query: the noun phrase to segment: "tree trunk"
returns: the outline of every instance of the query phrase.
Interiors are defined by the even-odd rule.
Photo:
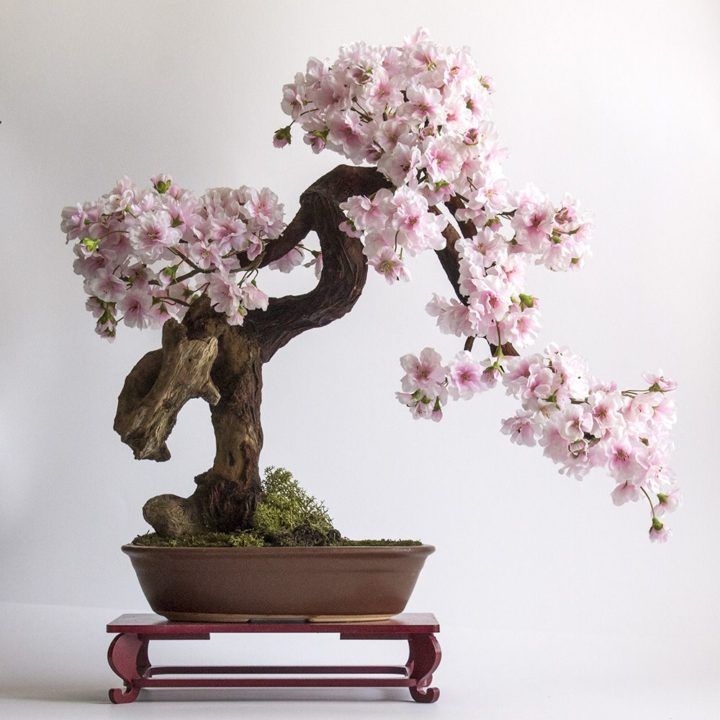
[[[263,438],[260,416],[262,381],[261,342],[252,327],[230,327],[212,309],[206,297],[192,307],[183,323],[189,338],[216,339],[217,354],[210,372],[210,380],[218,392],[218,398],[210,407],[216,443],[216,451],[213,467],[194,478],[198,488],[187,498],[166,494],[148,500],[143,510],[144,518],[161,536],[176,537],[210,531],[228,532],[250,526],[260,490],[259,459]]]
[[[263,266],[287,253],[313,229],[319,236],[324,265],[317,287],[303,295],[270,299],[268,310],[249,312],[242,327],[229,326],[211,307],[207,296],[192,305],[182,324],[169,320],[163,328],[163,349],[146,354],[130,372],[119,398],[115,426],[123,441],[132,447],[136,458],[165,461],[171,456],[165,443],[186,400],[201,396],[210,403],[217,450],[212,468],[195,478],[197,489],[187,498],[166,494],[149,499],[142,511],[146,520],[161,536],[176,537],[210,531],[236,531],[250,528],[260,489],[259,459],[263,438],[260,415],[263,364],[291,339],[306,330],[327,324],[347,314],[360,296],[368,273],[361,242],[344,234],[338,228],[344,217],[338,205],[352,195],[370,195],[388,183],[375,169],[340,166],[315,182],[301,197],[301,209],[280,238],[269,243],[262,261]]]

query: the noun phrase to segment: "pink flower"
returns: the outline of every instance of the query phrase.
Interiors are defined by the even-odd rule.
[[[180,239],[180,234],[177,229],[171,227],[171,220],[169,214],[165,211],[154,212],[150,211],[140,215],[136,223],[131,226],[129,231],[131,243],[139,258],[146,262],[153,262],[161,258],[167,258],[171,257],[168,252],[169,248],[178,243]]]
[[[428,213],[428,205],[426,200],[411,189],[404,186],[396,191],[393,196],[393,203],[395,207],[395,212],[392,220],[393,226],[398,232],[398,242],[408,249],[413,254],[418,251],[426,248],[441,249],[446,244],[441,232],[447,223],[446,219]]]
[[[463,351],[458,353],[449,367],[449,392],[453,398],[469,399],[475,394],[488,388],[484,374],[485,368],[474,360],[469,352]]]
[[[329,131],[328,140],[341,148],[345,155],[354,160],[361,161],[368,144],[364,127],[358,115],[353,112],[347,112],[331,111],[327,117],[327,124]]]
[[[326,148],[326,142],[327,132],[323,131],[315,131],[306,133],[303,137],[303,142],[309,146],[315,154],[318,154]]]
[[[304,258],[304,252],[299,248],[295,247],[278,259],[268,264],[269,269],[278,270],[284,273],[288,273],[303,262]]]
[[[496,322],[502,320],[510,307],[510,301],[507,284],[498,276],[489,275],[477,279],[474,283],[475,289],[470,295],[470,300],[473,306],[477,308],[481,315]]]
[[[611,473],[614,477],[620,481],[631,483],[641,478],[643,469],[638,460],[637,453],[626,439],[616,439],[610,443],[608,450],[608,466]]]
[[[515,416],[503,420],[502,425],[502,432],[510,436],[511,442],[520,445],[534,446],[536,443],[536,429],[533,420],[534,414],[527,411],[518,411]]]
[[[578,405],[572,405],[563,411],[559,423],[558,428],[563,437],[570,443],[584,439],[585,434],[591,431],[593,423],[592,415],[583,407]]]
[[[531,370],[528,380],[527,386],[523,394],[523,398],[535,398],[541,400],[546,400],[552,395],[555,382],[555,375],[551,369],[540,366],[534,366]]]
[[[458,336],[467,336],[472,334],[472,328],[469,319],[469,308],[464,304],[453,298],[449,300],[440,297],[434,293],[432,299],[426,306],[426,312],[433,317],[437,317],[437,324],[441,332]]]
[[[407,88],[406,93],[408,103],[407,107],[407,111],[412,119],[419,122],[425,122],[426,120],[432,124],[443,116],[442,100],[440,91],[434,88],[428,88],[418,85],[414,85]]]
[[[114,342],[116,331],[117,322],[114,317],[109,317],[105,320],[100,320],[96,323],[95,332],[101,337],[109,342]]]
[[[568,458],[568,445],[567,441],[561,434],[556,426],[552,425],[546,425],[543,429],[539,442],[544,448],[544,455],[550,458],[555,462],[560,463],[566,462]]]
[[[662,370],[659,370],[654,373],[647,373],[643,375],[643,379],[647,382],[651,389],[655,385],[660,392],[669,392],[677,389],[677,384],[674,380],[664,377]]]
[[[650,393],[654,396],[652,420],[652,425],[668,429],[672,428],[677,419],[675,404],[673,400],[662,393]]]
[[[189,259],[200,268],[206,269],[223,267],[223,260],[219,245],[215,242],[197,241],[190,244],[187,251]]]
[[[287,84],[283,86],[283,96],[281,104],[282,110],[287,114],[291,116],[294,120],[298,118],[302,110],[303,104],[304,79],[302,73],[297,73],[295,77],[295,82],[291,84]]]
[[[246,283],[240,288],[242,305],[248,310],[259,309],[263,311],[267,309],[269,300],[268,296],[253,283]]]
[[[150,318],[151,326],[156,327],[162,326],[167,320],[172,318],[179,321],[182,319],[186,311],[185,307],[163,299],[161,299],[153,304],[150,310]]]
[[[273,146],[276,148],[282,148],[286,146],[291,143],[292,138],[291,133],[291,126],[288,125],[275,131],[273,135]]]
[[[555,211],[548,199],[531,184],[517,196],[518,207],[512,220],[512,226],[515,230],[517,243],[526,251],[536,253],[540,251],[548,240],[554,224]]]
[[[238,251],[245,252],[249,261],[252,261],[261,255],[265,247],[265,243],[255,235],[251,234],[244,234],[236,244],[236,248]]]
[[[502,379],[507,389],[508,394],[516,394],[525,387],[530,376],[534,372],[533,368],[537,363],[538,356],[510,357],[506,363],[506,369]]]
[[[248,230],[245,222],[239,218],[219,217],[213,217],[208,225],[208,240],[211,239],[216,242],[221,253],[226,254],[232,250],[241,251],[247,248],[247,240]],[[258,243],[262,246],[262,242],[258,240]]]
[[[239,288],[236,283],[229,278],[226,274],[218,273],[212,273],[209,278],[209,284],[207,290],[207,294],[210,299],[212,307],[219,313],[223,313],[233,320],[232,324],[238,325],[242,324],[242,313],[239,308],[242,295]]]
[[[617,395],[602,391],[595,391],[589,396],[588,400],[590,409],[595,425],[592,432],[597,435],[603,435],[605,431],[617,425],[619,421],[618,409],[620,404]]]
[[[95,319],[101,318],[106,312],[106,307],[105,303],[100,300],[96,297],[89,297],[86,301],[85,308],[92,314]]]
[[[241,212],[247,223],[250,232],[261,237],[275,238],[284,230],[283,215],[283,205],[279,202],[276,194],[266,187],[260,190],[244,187],[244,193],[246,197],[246,201],[241,208]],[[255,239],[258,243],[260,239]]]
[[[424,164],[432,179],[435,182],[447,181],[452,179],[456,176],[460,158],[460,154],[457,146],[454,140],[447,136],[433,139],[427,141],[425,151],[423,156],[424,160]]]
[[[504,340],[511,343],[518,349],[532,343],[536,340],[540,327],[538,311],[534,308],[527,308],[520,310],[518,305],[513,304],[501,324],[501,334]]]
[[[413,393],[397,392],[396,397],[400,403],[409,408],[414,419],[429,419],[435,422],[439,422],[443,418],[442,406],[447,398],[439,396],[427,395],[421,390],[418,390]]]
[[[419,389],[423,390],[432,395],[439,395],[445,382],[447,373],[446,369],[442,364],[442,357],[432,348],[426,347],[421,352],[419,358],[410,354],[403,356],[400,361],[402,366],[406,373],[402,380],[403,391],[411,393]]]
[[[375,140],[384,152],[384,157],[394,155],[394,150],[400,146],[404,146],[398,150],[401,156],[407,152],[406,148],[416,147],[417,136],[412,132],[408,123],[402,120],[395,118],[390,118],[381,124],[375,136]]]
[[[416,146],[410,146],[398,143],[395,147],[392,152],[384,154],[378,162],[378,169],[382,172],[398,187],[403,185],[411,180],[419,166],[421,158],[420,151]]]
[[[398,281],[402,280],[406,281],[410,280],[410,273],[391,247],[383,247],[379,253],[370,260],[370,264],[376,271],[384,276],[389,285]]]
[[[130,327],[146,328],[151,326],[152,320],[151,307],[152,309],[152,296],[148,294],[146,290],[132,287],[127,293],[118,303],[118,309],[123,315],[123,319],[126,325]]]
[[[631,482],[626,481],[618,484],[612,492],[611,495],[613,502],[617,507],[628,502],[637,502],[641,497],[641,491],[639,487]]]
[[[671,533],[657,517],[653,517],[652,524],[649,533],[649,537],[652,542],[660,543],[664,543],[669,540]]]
[[[62,215],[61,229],[67,236],[67,242],[81,237],[86,236],[86,229],[85,222],[88,217],[84,207],[79,204],[63,208]]]
[[[387,213],[395,210],[392,204],[393,194],[391,190],[382,187],[372,199],[364,196],[352,196],[340,206],[347,216],[360,231],[384,226],[387,222]],[[359,237],[359,234],[354,236]]]
[[[114,274],[106,269],[101,267],[88,281],[88,290],[90,294],[106,302],[117,302],[125,296],[127,289],[126,283]]]
[[[368,96],[372,104],[380,110],[385,110],[388,106],[393,107],[400,105],[403,99],[396,80],[383,68],[376,68],[373,73],[371,85],[367,89]]]
[[[656,515],[662,515],[670,512],[674,512],[680,505],[682,500],[681,492],[677,488],[667,493],[657,493],[658,501],[654,508]]]

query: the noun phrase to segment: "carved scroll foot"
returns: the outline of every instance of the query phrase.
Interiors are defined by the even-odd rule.
[[[112,704],[121,704],[133,702],[138,696],[140,688],[136,685],[136,681],[141,678],[150,666],[148,658],[148,640],[134,634],[119,634],[112,641],[108,651],[108,662],[111,668],[124,682],[124,689],[115,688],[109,690],[109,698]]]
[[[440,695],[440,690],[436,687],[430,687],[433,672],[437,669],[441,659],[441,651],[439,643],[434,635],[413,635],[408,638],[410,653],[407,665],[410,677],[416,680],[416,686],[408,688],[414,701],[421,703],[432,703],[437,701]]]

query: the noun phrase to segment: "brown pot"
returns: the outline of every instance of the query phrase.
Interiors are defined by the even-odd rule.
[[[232,622],[278,617],[315,621],[362,620],[387,618],[404,610],[426,558],[436,549],[432,546],[245,547],[183,548],[125,545],[121,548],[130,558],[144,593],[153,611],[171,620]]]

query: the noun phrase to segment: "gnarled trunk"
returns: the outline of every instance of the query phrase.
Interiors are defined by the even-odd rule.
[[[136,458],[165,461],[171,456],[165,443],[186,400],[202,396],[210,405],[216,440],[216,454],[212,468],[195,478],[197,489],[187,498],[165,493],[146,502],[143,512],[148,523],[162,536],[175,537],[209,531],[230,531],[250,528],[260,489],[259,459],[263,438],[260,415],[263,364],[291,339],[306,330],[328,324],[348,313],[359,297],[366,281],[367,266],[360,241],[345,235],[338,228],[344,217],[338,205],[352,195],[370,195],[388,183],[375,169],[340,166],[315,182],[301,197],[301,209],[280,238],[269,243],[261,264],[265,265],[288,252],[313,229],[319,236],[324,265],[317,287],[303,295],[270,299],[267,311],[250,311],[242,327],[228,326],[224,317],[213,311],[206,297],[194,303],[181,324],[169,319],[163,328],[163,347],[146,355],[131,371],[120,394],[115,426],[123,441],[132,447]]]
[[[161,536],[176,537],[210,531],[228,532],[250,526],[260,490],[259,459],[263,438],[260,416],[262,381],[261,342],[251,327],[231,328],[213,310],[205,297],[191,309],[184,322],[189,337],[214,338],[217,345],[217,353],[208,377],[218,392],[217,402],[211,403],[211,413],[216,443],[215,459],[212,468],[194,478],[198,488],[187,498],[169,494],[157,496],[147,502],[143,510],[144,518]]]

